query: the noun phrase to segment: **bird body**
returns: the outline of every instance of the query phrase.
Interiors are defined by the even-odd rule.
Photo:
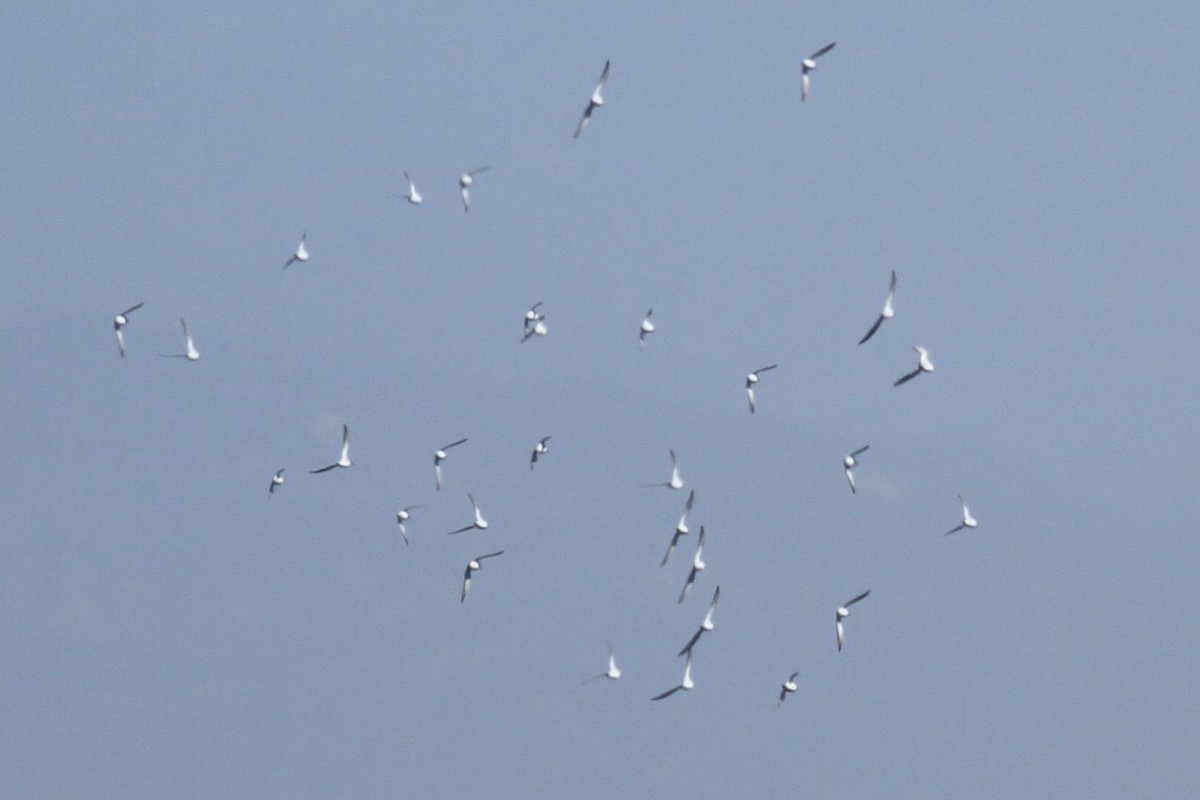
[[[336,462],[325,467],[310,471],[310,474],[318,474],[330,471],[336,468],[349,468],[352,464],[349,456],[350,440],[350,434],[347,425],[343,424],[343,429],[342,446],[339,458]]]
[[[617,665],[611,641],[608,645],[609,650],[608,667],[606,671],[598,674],[584,681],[585,685],[599,679],[604,678],[611,680],[617,680],[622,676],[622,672]]]
[[[452,448],[464,443],[468,440],[463,438],[442,447],[435,451],[435,458],[434,462],[435,468],[435,486],[437,491],[440,491],[442,484],[442,475],[441,464],[448,456],[447,451]]]
[[[894,304],[897,282],[896,272],[892,271],[890,280],[889,289],[884,306],[879,316],[871,327],[858,343],[860,345],[866,342],[873,337],[885,320],[891,320],[895,315]]]
[[[925,347],[917,345],[912,348],[919,356],[918,368],[906,374],[894,382],[894,386],[899,386],[909,381],[924,372],[932,372],[935,368],[933,364],[929,358],[928,351]]]
[[[423,201],[423,197],[418,191],[412,179],[407,172],[403,172],[408,185],[408,190],[406,198],[412,205],[420,205]]]
[[[835,628],[838,652],[840,652],[844,645],[845,638],[843,621],[850,615],[849,607],[866,598],[870,594],[870,590],[868,590],[848,601],[838,608],[835,615]]]
[[[482,515],[479,507],[472,494],[467,495],[473,507],[474,519],[472,523],[449,533],[452,535],[472,530],[486,530],[489,523]]]
[[[469,189],[474,183],[474,177],[490,169],[490,166],[485,166],[462,174],[459,179],[459,185],[465,212],[469,211],[470,201],[470,196]]]
[[[128,315],[144,306],[144,302],[139,302],[116,315],[114,319],[114,329],[120,356],[124,357],[126,348],[122,329],[129,323]]]
[[[640,345],[644,346],[646,337],[652,334],[657,330],[651,319],[653,310],[652,308],[647,311],[640,325],[639,340]]]
[[[279,469],[271,479],[269,487],[269,499],[272,498],[275,491],[278,487],[283,485],[286,480],[282,477],[285,469]]]
[[[472,573],[480,569],[484,560],[502,555],[505,551],[498,551],[477,557],[469,561],[465,569],[460,602],[464,601],[470,590],[472,579]]]
[[[306,230],[302,235],[301,239],[294,254],[283,264],[283,269],[287,269],[291,264],[299,262],[300,263],[307,262],[310,256],[306,246]]]
[[[642,484],[640,488],[648,488],[665,487],[677,490],[684,488],[684,483],[681,477],[677,456],[673,448],[669,452],[672,463],[672,470],[671,477],[667,482],[648,484]]]
[[[714,616],[720,597],[720,586],[718,585],[715,590],[707,612],[700,626],[687,643],[677,654],[681,656],[691,651],[704,633],[713,631],[715,628]]]
[[[832,42],[821,48],[806,58],[802,60],[802,73],[801,82],[802,94],[801,98],[802,102],[808,98],[810,91],[810,80],[809,73],[817,67],[816,59],[828,52],[835,46],[836,42]]]
[[[694,688],[694,681],[692,677],[693,659],[692,651],[688,649],[684,674],[680,684],[675,687],[652,698],[652,701],[660,700],[670,696],[681,690],[689,690]]]
[[[978,525],[978,521],[972,516],[967,504],[961,495],[959,495],[962,515],[962,520],[959,525],[944,534],[946,536],[950,535],[966,528],[974,529]]]
[[[756,412],[756,399],[754,391],[754,386],[759,382],[761,373],[775,369],[778,364],[771,364],[771,365],[755,370],[747,375],[745,379],[745,386],[748,398],[750,410],[752,414]]]
[[[185,338],[186,352],[182,354],[161,354],[165,357],[182,358],[193,362],[199,360],[201,356],[195,345],[194,339],[187,323],[185,319],[180,319]]]
[[[413,505],[400,509],[397,513],[397,521],[400,532],[406,545],[410,544],[406,528],[406,522],[410,519],[412,510],[425,507],[421,505]]]
[[[678,600],[679,604],[684,601],[700,572],[704,571],[706,565],[703,559],[703,550],[705,545],[706,535],[706,528],[702,525],[700,531],[696,549],[691,568]]]
[[[869,450],[869,444],[856,450],[845,456],[843,461],[844,471],[850,486],[852,493],[856,493],[856,481],[852,470],[857,464],[856,457]]]
[[[590,120],[594,110],[604,104],[604,100],[602,96],[602,91],[608,79],[610,71],[610,62],[606,61],[600,78],[592,94],[574,133],[572,138],[578,138]]]
[[[796,679],[799,673],[794,671],[784,683],[783,681],[779,697],[778,706],[782,706],[788,694],[798,691],[798,685]]]
[[[678,522],[665,555],[659,566],[665,566],[673,553],[680,537],[688,534],[687,518],[692,509],[695,497],[695,491],[691,490],[687,499],[684,510]]]
[[[545,436],[536,444],[532,452],[530,463],[530,470],[532,471],[540,455],[545,455],[548,451],[548,442],[551,437],[549,436]]]

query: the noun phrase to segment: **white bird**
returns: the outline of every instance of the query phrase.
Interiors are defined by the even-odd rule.
[[[816,59],[828,52],[835,46],[836,42],[832,42],[812,54],[807,58],[802,61],[802,103],[809,96],[810,90],[810,80],[809,73],[817,68]]]
[[[409,544],[409,540],[405,524],[410,518],[412,510],[425,507],[422,505],[413,505],[400,509],[397,513],[397,521],[400,532],[407,546]]]
[[[526,327],[521,343],[523,343],[534,336],[545,337],[548,333],[548,328],[545,322],[545,318],[541,317],[534,322],[531,326]]]
[[[868,341],[878,330],[884,321],[892,319],[895,315],[894,306],[894,302],[897,283],[896,273],[892,270],[889,289],[884,306],[879,316],[872,326],[863,337],[859,340],[858,344],[860,345]]]
[[[853,494],[856,494],[856,482],[852,470],[857,464],[856,457],[867,451],[870,445],[866,445],[852,452],[844,457],[843,463],[846,476]]]
[[[159,354],[165,357],[185,358],[189,361],[195,361],[199,360],[201,356],[195,345],[194,340],[189,327],[185,319],[180,319],[185,337],[186,351],[184,354]]]
[[[525,312],[524,319],[524,327],[527,329],[535,322],[540,319],[544,319],[544,315],[537,310],[544,304],[544,301],[538,301]]]
[[[472,572],[481,569],[481,562],[487,559],[502,555],[505,551],[498,551],[477,557],[469,561],[464,572],[464,577],[460,602],[464,601],[470,589]]]
[[[317,474],[327,472],[336,468],[349,468],[352,464],[349,454],[350,442],[350,433],[346,424],[344,423],[343,428],[342,447],[338,461],[332,464],[322,468],[310,471],[310,474]]]
[[[473,506],[474,520],[472,523],[457,530],[449,532],[451,535],[473,530],[485,530],[488,526],[488,522],[482,515],[478,505],[472,495],[467,494]]]
[[[283,266],[284,269],[297,262],[303,263],[308,261],[310,256],[306,246],[306,231],[302,233],[302,237],[294,253]]]
[[[715,629],[714,618],[715,611],[719,602],[720,592],[719,584],[715,590],[707,612],[700,626],[678,655],[684,655],[684,653],[690,653],[693,648],[700,638],[706,632],[710,632]]]
[[[786,681],[782,684],[778,703],[777,707],[782,706],[788,694],[798,691],[798,685],[796,679],[799,673],[794,671]]]
[[[700,531],[691,569],[680,595],[678,602],[682,603],[688,594],[699,573],[707,567],[702,557],[706,538],[706,528],[702,525]]]
[[[282,478],[285,469],[280,468],[271,479],[269,487],[269,499],[272,498],[275,491],[278,487],[283,485],[285,481],[283,477]]]
[[[898,386],[907,382],[923,372],[932,372],[935,368],[928,356],[928,351],[925,347],[917,345],[912,348],[919,355],[919,361],[917,369],[911,372],[906,374],[894,382],[894,386]]]
[[[962,513],[962,520],[960,524],[945,534],[947,536],[967,528],[973,529],[978,525],[978,521],[971,515],[967,503],[960,494],[959,496]]]
[[[849,616],[849,607],[870,595],[870,589],[852,599],[837,609],[835,617],[835,626],[838,652],[840,652],[844,644],[844,631],[843,620]]]
[[[691,490],[687,499],[684,510],[678,522],[667,551],[659,566],[665,566],[668,562],[675,549],[680,537],[689,533],[687,525],[687,518],[692,509],[694,501],[694,490]]]
[[[464,211],[469,211],[470,199],[469,189],[474,183],[474,177],[490,169],[490,166],[485,166],[463,174],[460,176],[459,181],[460,190],[464,206]]]
[[[408,173],[403,172],[408,184],[408,192],[405,197],[412,205],[420,205],[423,201],[423,197],[418,191],[412,179]]]
[[[606,678],[610,680],[617,680],[621,677],[622,673],[616,663],[615,656],[611,642],[608,643],[609,654],[607,671],[594,676],[584,681],[584,685],[588,684],[601,678]]]
[[[639,340],[640,345],[644,347],[646,337],[655,332],[656,328],[651,319],[653,309],[651,307],[647,312],[640,325]]]
[[[546,436],[541,438],[539,442],[535,446],[532,452],[530,463],[530,470],[532,471],[540,455],[545,455],[548,451],[548,442],[552,436]]]
[[[756,370],[746,375],[745,384],[749,402],[750,410],[752,414],[756,412],[756,400],[753,387],[759,382],[759,377],[760,373],[772,370],[776,368],[777,364],[770,365]]]
[[[684,483],[680,475],[678,460],[674,449],[669,450],[672,462],[672,472],[670,480],[662,483],[644,484],[640,488],[667,487],[676,490],[683,488]]]
[[[598,83],[596,86],[574,133],[574,138],[578,138],[590,120],[592,114],[595,109],[603,105],[604,101],[602,95],[602,91],[608,79],[610,71],[610,63],[607,59]]]
[[[121,358],[125,356],[125,344],[122,329],[128,322],[128,315],[144,306],[144,302],[139,302],[118,314],[114,319],[114,329]]]
[[[680,690],[691,690],[694,686],[694,682],[692,678],[693,656],[692,651],[688,649],[684,675],[680,684],[665,692],[652,698],[652,701],[660,700],[670,696]]]
[[[543,301],[538,301],[529,310],[525,312],[523,323],[523,337],[521,341],[523,343],[533,336],[546,336],[549,330],[545,324],[545,315],[537,310],[543,305]]]
[[[464,443],[468,440],[464,438],[446,445],[435,451],[435,480],[436,490],[440,491],[442,484],[442,477],[441,462],[447,458],[447,451],[452,448]]]

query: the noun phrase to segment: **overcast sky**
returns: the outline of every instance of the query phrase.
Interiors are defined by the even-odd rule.
[[[345,13],[321,3],[265,8],[222,2],[182,11],[157,4],[11,4],[0,9],[0,275],[0,412],[7,425],[0,483],[0,795],[17,798],[732,797],[1183,797],[1200,793],[1197,495],[1200,302],[1200,9],[1193,3],[915,3],[898,10],[833,3],[711,4],[367,4]],[[695,646],[695,689],[650,702],[682,678],[680,650],[721,585],[715,629]],[[604,102],[579,140],[571,136],[606,59],[613,63]],[[855,344],[880,313],[892,269],[899,275],[895,314],[866,345]],[[679,604],[700,523],[707,528],[706,570]],[[691,530],[667,567],[658,565],[691,488]],[[540,300],[550,335],[520,344],[523,312]],[[806,102],[800,103],[801,59],[831,41]],[[835,650],[834,609],[870,588],[847,622],[845,650]],[[352,469],[307,474],[337,459],[343,423],[353,431]],[[669,448],[679,453],[686,490],[638,488],[669,477]],[[912,345],[928,346],[936,371],[893,388],[916,364]],[[434,492],[433,451],[466,436],[445,463],[445,487]],[[776,362],[758,386],[758,414],[746,407],[745,373]],[[201,360],[159,358],[184,349],[180,317],[192,327]],[[115,345],[113,315],[140,301],[126,328],[127,357]],[[947,538],[964,495],[980,525]],[[499,549],[487,562],[460,603],[466,561]],[[624,677],[581,685],[605,669],[610,640]],[[408,547],[397,534],[396,510],[416,503]],[[481,166],[466,214],[457,176]],[[471,521],[471,492],[490,527],[447,537]],[[851,495],[841,458],[864,444]],[[281,270],[305,231],[311,260]],[[795,670],[800,689],[777,709],[780,683]],[[658,330],[639,348],[638,325],[649,307]],[[551,450],[529,471],[533,443],[549,434]],[[404,201],[407,170],[426,202]],[[269,477],[282,467],[287,482],[268,500]]]

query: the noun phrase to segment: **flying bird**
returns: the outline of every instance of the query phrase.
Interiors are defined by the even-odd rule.
[[[549,330],[545,324],[545,315],[537,310],[544,303],[541,300],[532,306],[524,315],[524,325],[522,343],[534,336],[546,336]]]
[[[592,114],[595,109],[603,105],[604,101],[602,95],[602,91],[608,79],[610,71],[610,62],[606,61],[602,73],[593,93],[583,114],[575,130],[573,137],[578,138],[590,120]]]
[[[340,455],[338,461],[332,464],[322,468],[310,471],[310,474],[317,474],[327,472],[336,468],[349,468],[351,465],[351,460],[349,456],[350,440],[350,433],[347,425],[343,424],[343,429],[342,446]]]
[[[837,609],[835,617],[835,627],[838,651],[840,652],[844,644],[844,631],[843,620],[849,616],[849,607],[869,596],[871,590],[869,590],[848,601],[842,606]]]
[[[745,385],[749,402],[750,410],[752,414],[756,412],[756,400],[754,391],[754,387],[759,381],[759,377],[760,373],[772,370],[776,368],[778,364],[773,364],[756,370],[747,375],[745,381]]]
[[[670,696],[680,690],[691,690],[694,686],[694,682],[692,678],[693,656],[692,652],[689,648],[687,655],[684,674],[680,684],[667,691],[652,698],[652,701],[660,700]]]
[[[978,525],[978,521],[971,515],[967,503],[960,494],[959,496],[962,513],[962,522],[945,534],[945,536],[950,535],[966,528],[974,529]]]
[[[284,269],[297,262],[303,263],[309,261],[310,255],[306,246],[306,231],[302,233],[302,237],[293,255],[287,260],[283,266]]]
[[[711,631],[715,629],[714,618],[715,611],[719,602],[720,592],[720,586],[718,585],[715,590],[707,612],[700,626],[678,655],[683,655],[690,652],[703,634]]]
[[[655,332],[656,328],[651,319],[653,309],[652,308],[647,311],[640,325],[639,340],[640,345],[644,347],[646,337]]]
[[[194,340],[189,327],[185,319],[180,319],[185,338],[186,352],[182,354],[159,354],[165,357],[181,358],[185,358],[189,361],[196,361],[200,359],[200,354],[195,345]]]
[[[857,464],[856,457],[867,451],[870,445],[865,445],[844,457],[843,463],[846,476],[853,494],[856,494],[856,482],[852,470]]]
[[[809,73],[817,68],[816,59],[828,52],[835,46],[836,42],[832,42],[821,48],[802,61],[802,103],[809,96],[810,90],[810,80]]]
[[[467,439],[463,438],[442,447],[435,452],[435,480],[436,490],[440,491],[442,484],[442,477],[441,462],[447,458],[447,451],[452,448],[465,443]]]
[[[114,319],[114,328],[120,356],[125,357],[125,343],[122,330],[124,326],[128,324],[128,315],[144,306],[144,302],[139,302],[118,314]]]
[[[526,327],[521,343],[523,343],[534,336],[545,337],[548,333],[548,328],[545,322],[545,318],[541,317],[534,322],[531,326]]]
[[[678,522],[667,551],[659,566],[665,566],[668,562],[675,549],[680,537],[689,533],[687,525],[687,518],[692,509],[694,501],[694,490],[691,490],[687,499],[684,510]]]
[[[796,692],[798,689],[796,679],[799,673],[794,671],[782,685],[778,702],[777,707],[782,706],[788,694]]]
[[[524,326],[527,331],[532,324],[541,319],[544,319],[544,315],[537,310],[544,304],[544,301],[538,301],[525,312],[524,319]]]
[[[917,369],[911,372],[906,374],[894,382],[894,386],[898,386],[903,384],[914,378],[923,372],[932,372],[935,368],[928,356],[928,351],[925,347],[917,345],[912,348],[919,355],[919,361]]]
[[[418,191],[412,179],[408,173],[404,172],[405,177],[408,185],[408,192],[405,197],[412,205],[420,205],[423,201],[423,197]]]
[[[450,535],[456,534],[472,530],[484,530],[488,527],[488,523],[481,513],[478,505],[472,495],[467,494],[473,506],[474,520],[472,523],[454,531],[449,532]]]
[[[895,315],[894,304],[897,282],[896,273],[892,270],[888,293],[882,310],[878,318],[864,336],[859,340],[858,344],[860,345],[868,341],[878,330],[884,321],[892,319]]]
[[[682,603],[688,594],[699,573],[707,567],[702,557],[704,547],[706,538],[706,528],[702,525],[700,531],[691,569],[677,602]]]
[[[472,573],[479,570],[483,561],[487,559],[502,555],[505,551],[498,551],[477,557],[469,561],[464,572],[462,591],[460,602],[464,601],[469,592],[472,578]]]
[[[474,183],[474,177],[490,169],[490,166],[485,166],[463,174],[460,176],[459,181],[460,190],[464,206],[464,212],[469,211],[470,199],[469,189]]]
[[[644,484],[640,488],[667,487],[676,490],[683,488],[684,483],[680,475],[678,460],[674,450],[669,450],[672,462],[672,472],[670,480],[662,483]]]
[[[271,479],[269,486],[269,499],[272,498],[275,491],[278,487],[283,485],[285,481],[283,477],[282,478],[285,469],[280,468]]]
[[[589,678],[583,682],[585,685],[602,678],[606,678],[610,680],[617,680],[621,677],[622,673],[616,663],[615,656],[611,642],[608,643],[609,654],[607,671]]]
[[[397,513],[397,521],[399,530],[407,546],[410,543],[406,529],[406,523],[410,518],[412,510],[425,507],[421,505],[413,505],[400,509]]]
[[[532,452],[530,463],[530,470],[532,471],[540,455],[545,455],[548,451],[548,442],[551,438],[549,435],[541,438],[539,442],[535,446]]]

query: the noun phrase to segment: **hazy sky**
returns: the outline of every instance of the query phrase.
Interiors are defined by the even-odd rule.
[[[0,796],[18,798],[903,797],[1184,797],[1199,794],[1197,520],[1200,270],[1200,8],[1193,3],[916,3],[899,10],[833,4],[494,4],[253,7],[225,2],[180,11],[155,4],[10,4],[0,9],[0,272],[0,411],[8,426],[0,487]],[[707,526],[706,571],[679,605],[695,535],[659,567],[687,493],[637,487],[668,478],[672,447],[697,498],[690,527]],[[650,703],[683,675],[678,653],[721,584],[716,628],[695,647],[695,690]],[[606,58],[613,63],[605,101],[579,140],[570,138]],[[864,346],[855,344],[881,310],[890,271],[898,272],[897,314]],[[550,335],[520,345],[522,313],[541,300]],[[462,571],[470,557],[504,549],[459,603]],[[835,39],[814,74],[810,100],[799,103],[800,60]],[[928,346],[936,371],[895,389],[891,382],[916,366],[913,344]],[[846,649],[835,651],[834,609],[869,588],[847,623]],[[343,422],[353,431],[352,469],[308,475],[337,458]],[[135,302],[125,359],[118,357],[111,318]],[[755,417],[746,408],[744,374],[768,363]],[[445,464],[445,488],[434,492],[433,450],[464,436]],[[188,318],[202,360],[159,358],[183,350],[179,318]],[[491,523],[487,531],[444,535],[471,521],[470,492]],[[611,640],[625,677],[580,685],[605,668]],[[485,164],[464,214],[456,177]],[[951,537],[964,494],[981,525]],[[852,496],[840,459],[865,443]],[[395,512],[414,503],[411,546],[398,537]],[[280,270],[305,231],[312,259]],[[658,331],[639,349],[638,322],[651,306]],[[800,689],[777,709],[779,683],[796,670]],[[420,207],[403,200],[406,169],[426,199]],[[531,473],[529,451],[546,434],[552,449]],[[268,501],[270,475],[283,466],[287,483]]]

